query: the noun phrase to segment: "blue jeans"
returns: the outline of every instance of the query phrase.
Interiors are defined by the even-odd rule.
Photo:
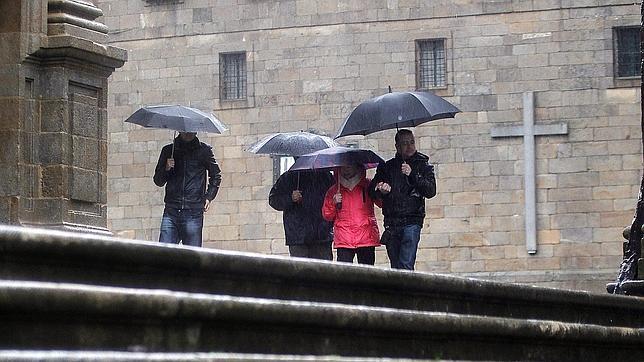
[[[165,207],[160,228],[159,242],[164,243],[172,243],[177,244],[181,241],[182,245],[187,245],[201,247],[202,243],[203,209],[176,209]]]
[[[391,240],[386,246],[388,256],[390,260],[391,268],[398,269],[414,270],[418,245],[420,240],[421,225],[412,224],[398,227],[391,227]]]

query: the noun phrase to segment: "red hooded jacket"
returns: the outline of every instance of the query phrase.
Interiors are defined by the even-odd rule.
[[[340,210],[337,210],[332,196],[337,193],[338,183],[332,185],[326,193],[322,209],[322,214],[325,219],[334,223],[334,235],[333,248],[347,248],[354,249],[360,247],[379,246],[379,231],[374,212],[374,202],[370,197],[368,193],[368,188],[370,179],[364,178],[351,190],[341,185],[340,190],[342,197],[342,206]],[[381,208],[381,200],[377,200],[375,204]]]

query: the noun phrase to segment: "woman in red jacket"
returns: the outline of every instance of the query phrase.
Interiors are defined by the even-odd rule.
[[[358,263],[363,264],[375,265],[375,247],[380,245],[378,227],[374,212],[374,201],[369,197],[368,190],[370,179],[366,178],[366,169],[361,165],[340,167],[338,177],[340,185],[336,184],[332,185],[326,193],[322,210],[322,214],[325,219],[334,223],[334,238],[333,245],[337,250],[337,261],[352,263],[357,253]],[[375,204],[381,208],[381,200],[377,200]]]

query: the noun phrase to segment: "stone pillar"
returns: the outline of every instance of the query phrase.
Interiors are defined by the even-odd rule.
[[[107,79],[115,69],[123,65],[127,55],[125,50],[106,45],[107,27],[94,20],[103,14],[92,2],[81,0],[1,0],[0,6],[0,50],[0,111],[0,223],[4,223],[107,233],[106,209],[107,159]]]

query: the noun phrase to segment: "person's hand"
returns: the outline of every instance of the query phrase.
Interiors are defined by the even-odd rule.
[[[209,209],[209,205],[210,207],[211,200],[206,199],[204,208],[204,212],[207,212]]]
[[[333,195],[333,200],[335,204],[339,204],[342,203],[342,197],[341,193],[337,193]]]
[[[166,162],[165,169],[167,171],[169,171],[175,167],[175,160],[172,158],[168,158]]]
[[[411,170],[412,170],[410,165],[405,162],[403,162],[401,168],[401,172],[407,176],[408,176],[411,174]]]
[[[300,190],[294,190],[292,193],[291,198],[292,196],[292,201],[295,203],[299,203],[301,202],[303,198],[302,193]]]
[[[388,184],[384,182],[379,182],[376,186],[375,190],[378,191],[379,191],[384,194],[388,194],[391,190],[391,186]]]

